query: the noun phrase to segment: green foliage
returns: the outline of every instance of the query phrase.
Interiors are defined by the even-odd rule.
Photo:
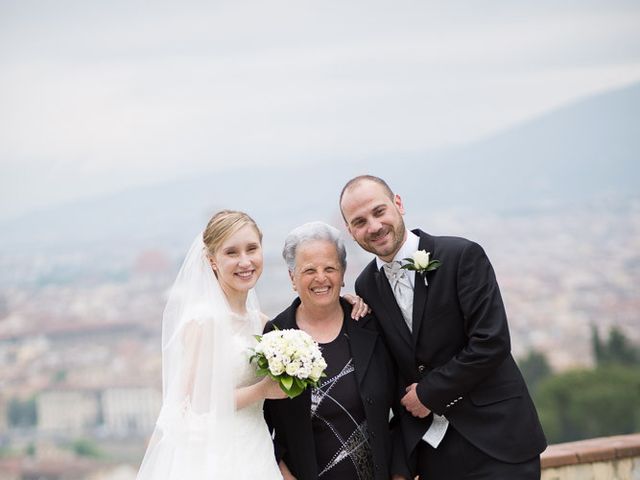
[[[7,445],[3,446],[0,446],[0,459],[10,457],[12,454],[13,453],[11,448]]]
[[[32,443],[30,443],[26,446],[25,451],[25,455],[29,457],[35,457],[36,453],[36,448],[34,444]]]
[[[540,382],[536,391],[535,398],[541,421],[549,442],[554,443],[640,431],[640,367],[628,367],[620,365],[608,365],[594,370],[575,370],[550,377]]]
[[[543,353],[533,350],[531,350],[526,356],[518,361],[518,365],[530,391],[533,393],[537,390],[537,387],[541,381],[549,377],[552,373],[550,365],[546,357]]]
[[[86,439],[78,439],[73,442],[71,446],[72,449],[76,455],[84,457],[96,458],[100,458],[105,457],[103,453],[94,442]]]
[[[54,375],[53,374],[52,382],[55,384],[62,383],[66,380],[67,376],[67,371],[63,369],[56,371]]]
[[[592,324],[592,345],[594,357],[596,364],[600,366],[613,364],[628,365],[640,365],[640,348],[633,345],[619,328],[614,326],[610,330],[607,342],[601,340],[597,327]]]
[[[7,419],[10,426],[15,427],[28,427],[35,426],[37,422],[37,411],[35,397],[25,400],[21,400],[15,397],[9,400],[7,412]]]

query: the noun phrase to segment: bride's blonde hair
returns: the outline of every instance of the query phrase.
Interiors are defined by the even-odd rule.
[[[262,241],[262,233],[254,220],[247,214],[241,211],[227,210],[222,210],[213,215],[209,221],[203,233],[203,240],[209,255],[213,256],[222,243],[231,235],[243,227],[249,225],[254,228],[259,237],[261,243]]]

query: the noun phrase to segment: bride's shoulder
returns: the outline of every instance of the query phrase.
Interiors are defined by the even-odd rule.
[[[260,311],[261,312],[258,312],[261,323],[262,329],[270,319],[266,314]]]

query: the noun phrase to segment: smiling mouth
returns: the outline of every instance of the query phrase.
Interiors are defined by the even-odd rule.
[[[234,275],[236,275],[242,279],[248,279],[252,277],[254,273],[254,270],[250,270],[248,271],[238,272]]]
[[[373,243],[379,243],[387,238],[387,236],[389,232],[385,232],[381,234],[380,234],[370,237],[370,242]]]
[[[312,292],[317,295],[323,295],[328,293],[330,289],[330,287],[326,286],[324,287],[316,287],[311,289]]]

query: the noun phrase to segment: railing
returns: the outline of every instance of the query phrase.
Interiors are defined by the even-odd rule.
[[[542,467],[542,480],[640,480],[640,433],[628,435],[605,437],[560,444],[550,445],[541,457]]]

